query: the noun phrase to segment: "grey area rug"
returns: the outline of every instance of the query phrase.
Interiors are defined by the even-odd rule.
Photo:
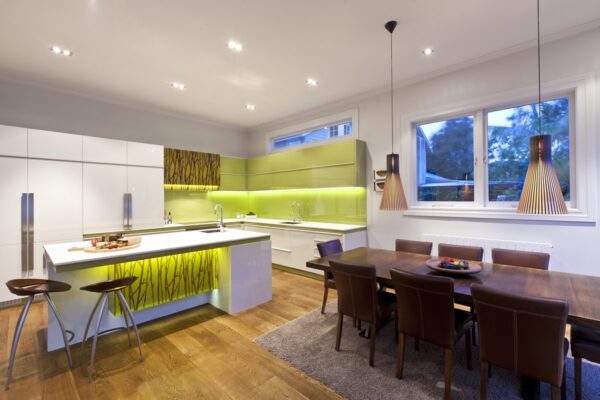
[[[415,352],[412,339],[407,340],[403,380],[395,378],[397,346],[393,336],[393,323],[388,323],[378,332],[374,368],[368,367],[369,341],[358,336],[356,329],[352,328],[352,318],[345,317],[340,352],[334,351],[337,318],[336,303],[332,302],[327,307],[325,316],[316,310],[259,337],[255,341],[275,355],[349,399],[438,399],[443,397],[443,382],[444,370],[443,349],[422,342],[420,350]],[[473,371],[466,369],[465,342],[461,339],[454,354],[452,385],[452,399],[479,399],[478,347],[473,347]],[[488,399],[520,399],[520,379],[516,374],[494,367],[488,385]],[[583,399],[600,399],[600,366],[583,361]],[[567,378],[568,398],[574,399],[573,360],[570,356],[567,361]],[[549,385],[541,383],[541,399],[550,398]]]

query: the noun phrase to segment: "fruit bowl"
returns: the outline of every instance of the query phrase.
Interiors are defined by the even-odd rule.
[[[479,273],[483,270],[481,263],[476,262],[445,257],[433,258],[426,261],[427,267],[437,272],[454,275],[467,275]]]

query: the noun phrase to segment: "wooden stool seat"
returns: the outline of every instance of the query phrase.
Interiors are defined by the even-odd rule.
[[[132,285],[138,278],[135,276],[128,277],[100,282],[84,286],[79,289],[82,290],[97,293],[107,293],[122,290]]]
[[[64,292],[71,290],[71,285],[63,282],[44,279],[29,278],[31,279],[15,279],[7,281],[6,285],[11,293],[20,296],[27,296],[46,293]]]

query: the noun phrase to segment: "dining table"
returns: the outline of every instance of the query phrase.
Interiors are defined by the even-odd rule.
[[[337,254],[307,261],[306,266],[315,270],[328,271],[330,259],[359,264],[369,264],[375,267],[378,282],[388,287],[393,287],[389,270],[394,269],[422,275],[430,274],[451,276],[454,280],[454,291],[456,302],[463,304],[472,304],[471,292],[470,288],[472,284],[477,283],[504,291],[522,295],[566,300],[569,305],[568,323],[600,329],[600,277],[514,266],[481,262],[482,269],[479,273],[459,276],[432,270],[425,264],[433,256],[367,247],[360,247]]]

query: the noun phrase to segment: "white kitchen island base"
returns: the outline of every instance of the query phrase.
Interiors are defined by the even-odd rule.
[[[73,286],[69,292],[52,294],[52,297],[57,306],[66,329],[73,332],[74,337],[70,344],[81,342],[86,322],[100,294],[78,290],[83,286],[108,279],[109,269],[124,265],[167,256],[184,255],[199,251],[218,251],[216,288],[199,294],[164,302],[134,311],[134,318],[138,324],[209,303],[228,313],[235,313],[268,301],[272,299],[271,243],[268,235],[229,229],[225,232],[208,234],[196,231],[169,233],[144,236],[140,248],[120,252],[95,254],[67,252],[70,247],[81,246],[83,242],[52,245],[44,247],[49,279],[63,281]],[[61,333],[53,313],[48,313],[47,347],[49,351],[64,347]],[[106,308],[101,323],[100,332],[125,327],[124,319],[114,306]],[[148,267],[157,268],[156,264],[150,263]],[[146,274],[139,279],[148,279]]]

